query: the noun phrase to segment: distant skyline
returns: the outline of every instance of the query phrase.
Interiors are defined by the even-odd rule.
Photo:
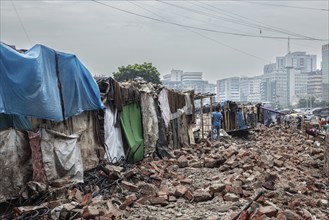
[[[20,49],[28,49],[37,44],[43,44],[59,51],[76,54],[93,75],[111,75],[118,67],[136,63],[151,62],[158,69],[162,76],[169,73],[173,69],[180,69],[187,72],[192,71],[203,72],[203,78],[214,84],[216,80],[234,76],[252,76],[261,75],[265,64],[274,63],[277,56],[284,56],[287,52],[287,37],[292,38],[290,45],[291,52],[302,51],[317,55],[317,68],[320,69],[321,55],[321,46],[328,43],[329,35],[329,1],[221,1],[111,1],[73,1],[69,0],[63,1],[48,0],[20,1],[0,0],[0,40],[8,44],[14,45]],[[308,38],[326,39],[326,41],[304,40],[292,40],[299,37]],[[260,37],[281,37],[286,39],[269,39]]]

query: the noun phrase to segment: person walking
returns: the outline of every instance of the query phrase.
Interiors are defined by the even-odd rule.
[[[212,140],[218,140],[219,142],[220,138],[220,131],[221,125],[222,115],[220,111],[220,107],[218,106],[216,106],[215,110],[212,114]],[[215,137],[216,133],[217,135],[215,139]]]
[[[284,118],[285,124],[286,127],[287,125],[289,129],[290,128],[290,124],[291,116],[288,114],[286,114]]]
[[[302,117],[299,115],[297,115],[296,120],[296,125],[298,130],[302,129],[301,128],[302,121]]]

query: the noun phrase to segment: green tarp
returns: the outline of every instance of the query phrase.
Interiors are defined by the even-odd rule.
[[[124,106],[121,115],[121,122],[122,128],[124,133],[129,147],[126,155],[128,163],[134,163],[143,159],[144,153],[144,142],[143,137],[142,130],[141,111],[139,106],[135,103]]]

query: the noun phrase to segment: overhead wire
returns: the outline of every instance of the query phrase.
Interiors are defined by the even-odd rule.
[[[293,35],[302,37],[313,38],[308,36],[299,34],[280,28],[267,24],[258,20],[249,18],[233,12],[231,11],[216,7],[216,6],[205,3],[204,1],[195,0],[192,2],[197,2],[200,4],[202,4],[207,6],[210,8],[206,8],[209,10],[216,11],[215,9],[219,10],[216,12],[220,13],[223,12],[224,14],[228,14],[228,16],[233,16],[239,17],[243,19],[261,24],[266,26],[262,26],[258,27],[261,29],[265,29],[274,31],[278,30],[277,32],[285,33],[285,34],[289,35]],[[314,46],[298,43],[297,43],[293,41],[292,43],[296,45],[304,46],[312,48],[316,48]],[[198,4],[194,4],[192,5],[196,5]],[[277,39],[280,40],[282,39]],[[284,40],[286,40],[285,38]]]
[[[239,31],[243,33],[248,33],[244,31],[235,29],[236,28],[221,26],[219,25],[214,23],[210,23],[203,21],[203,23],[208,24],[219,27],[230,29],[235,31]],[[193,18],[189,17],[181,13],[177,13],[171,10],[170,13],[184,18],[187,19],[191,19]],[[303,46],[311,48],[319,48],[311,45],[309,45],[303,44],[292,41],[291,44]],[[161,12],[163,12],[162,10],[158,8],[153,5],[147,4],[143,1],[144,5],[148,5],[146,6],[149,7]],[[281,42],[282,42],[282,40],[286,41],[288,39],[276,39]],[[197,22],[201,21],[194,18],[193,19],[195,21],[199,21]],[[200,2],[204,3],[204,1],[198,1],[197,2],[202,3]],[[196,2],[195,0],[192,2]],[[234,14],[236,13],[231,12]],[[224,8],[223,10],[225,11]],[[261,23],[263,22],[258,22]],[[134,2],[136,2],[135,0]],[[243,17],[242,15],[241,17]]]
[[[265,59],[252,54],[242,50],[238,49],[226,44],[216,40],[216,39],[211,38],[198,32],[185,27],[181,27],[200,36],[201,37],[209,40],[216,43],[236,51],[249,56],[260,60],[265,61],[270,63],[272,61],[269,61]],[[137,4],[136,3],[129,0],[127,0],[127,1],[136,6],[152,14],[165,20],[169,21],[168,19],[148,9]]]
[[[11,0],[11,3],[15,12],[16,15],[21,26],[23,31],[24,32],[27,39],[31,46],[32,44],[31,40],[24,25],[17,10],[13,1],[14,0]]]
[[[238,20],[236,19],[228,18],[214,14],[198,10],[175,4],[160,0],[154,0],[156,1],[173,7],[177,8],[200,15],[206,16],[217,20],[222,20],[245,26],[248,26],[252,28],[259,29],[259,27],[253,24],[246,23],[245,21]],[[186,1],[190,3],[192,2]]]
[[[291,8],[300,9],[311,10],[324,11],[328,11],[329,13],[329,9],[321,8],[317,8],[307,7],[297,6],[283,5],[279,4],[267,3],[260,2],[246,1],[242,1],[245,2],[253,4],[264,5],[269,6],[282,7]]]
[[[245,20],[242,20],[231,15],[226,15],[231,12],[228,12],[224,10],[223,10],[227,17],[228,16],[232,18],[218,17],[217,13],[220,13],[212,8],[220,9],[200,1],[193,1],[196,2],[202,3],[204,4],[210,7],[211,7],[211,9],[198,5],[189,1],[188,0],[189,3],[202,8],[205,9],[209,10],[216,13],[216,14],[213,14],[198,10],[197,10],[171,3],[162,1],[163,0],[154,0],[174,7],[175,7],[192,12],[199,14],[205,15],[213,18],[222,20],[230,22],[237,24],[254,28],[258,29],[258,30],[262,28],[265,29],[269,29],[275,32],[281,33],[298,37],[308,38],[313,40],[317,38],[309,37],[304,35],[300,35],[286,30],[281,30],[268,27],[257,24],[252,23]],[[251,20],[247,18],[239,15],[237,16],[242,17],[245,19],[249,20]]]
[[[194,26],[181,24],[164,20],[140,14],[123,9],[110,5],[104,3],[97,0],[89,0],[91,1],[110,8],[123,12],[137,16],[160,22],[177,26],[185,27],[197,30],[201,30],[203,31],[217,33],[235,36],[240,36],[257,38],[276,39],[286,39],[286,37],[273,36],[269,36],[261,35],[263,36],[256,35],[237,33],[230,32],[215,30],[217,29],[212,29],[197,27]],[[321,41],[325,41],[327,40],[319,39],[299,38],[291,38],[289,39],[296,40],[310,40]]]
[[[275,32],[281,33],[285,34],[299,37],[303,37],[313,39],[315,38],[311,37],[293,32],[289,30],[285,30],[285,29],[273,26],[257,20],[256,19],[252,19],[233,12],[231,11],[220,8],[213,5],[208,4],[202,1],[198,1],[196,0],[192,2],[197,2],[200,4],[202,4],[207,6],[210,8],[204,7],[203,7],[194,3],[190,2],[192,4],[206,9],[217,13],[223,13],[227,16],[241,20],[241,19],[245,19],[243,21],[253,24],[257,26],[257,28],[260,28],[268,30]],[[250,23],[250,22],[254,22],[254,23]],[[257,23],[259,24],[255,24],[255,23]]]
[[[205,24],[214,26],[222,28],[229,29],[235,31],[239,31],[241,33],[249,34],[249,32],[243,31],[242,30],[230,27],[219,25],[216,23],[211,23],[204,21],[199,20],[194,17],[194,18],[189,17],[181,13],[175,13],[174,11],[170,11],[170,13],[184,18],[187,19],[194,21],[201,22]],[[148,5],[147,6],[159,11],[164,12],[161,9],[157,8],[152,5],[148,4],[144,4],[144,5]],[[134,2],[136,2],[135,0]],[[144,1],[143,3],[145,3]],[[157,15],[156,13],[155,15]]]

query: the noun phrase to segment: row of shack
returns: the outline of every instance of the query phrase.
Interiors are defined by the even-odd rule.
[[[75,55],[59,52],[42,45],[37,45],[26,51],[18,50],[14,47],[0,43],[0,171],[0,203],[23,196],[29,198],[29,193],[50,187],[54,187],[83,182],[84,171],[95,168],[101,162],[116,164],[125,163],[135,163],[143,159],[147,155],[155,155],[161,158],[171,156],[171,151],[178,148],[187,147],[195,143],[193,132],[195,125],[196,117],[194,101],[195,97],[194,91],[184,92],[179,92],[167,89],[160,85],[156,85],[139,80],[120,83],[111,78],[95,80],[87,69]],[[236,130],[249,127],[245,107],[242,121],[238,115],[239,111],[235,103],[227,102],[222,105],[224,116],[223,129]]]
[[[75,55],[59,52],[42,45],[37,45],[26,51],[20,51],[1,42],[0,69],[0,176],[0,202],[17,198],[39,188],[83,182],[83,175],[84,171],[94,168],[102,161],[116,164],[121,163],[135,163],[143,159],[145,155],[155,154],[159,157],[170,157],[172,149],[188,146],[194,141],[192,126],[194,118],[194,92],[181,93],[169,90],[161,86],[141,81],[135,81],[120,83],[111,78],[96,81]]]

